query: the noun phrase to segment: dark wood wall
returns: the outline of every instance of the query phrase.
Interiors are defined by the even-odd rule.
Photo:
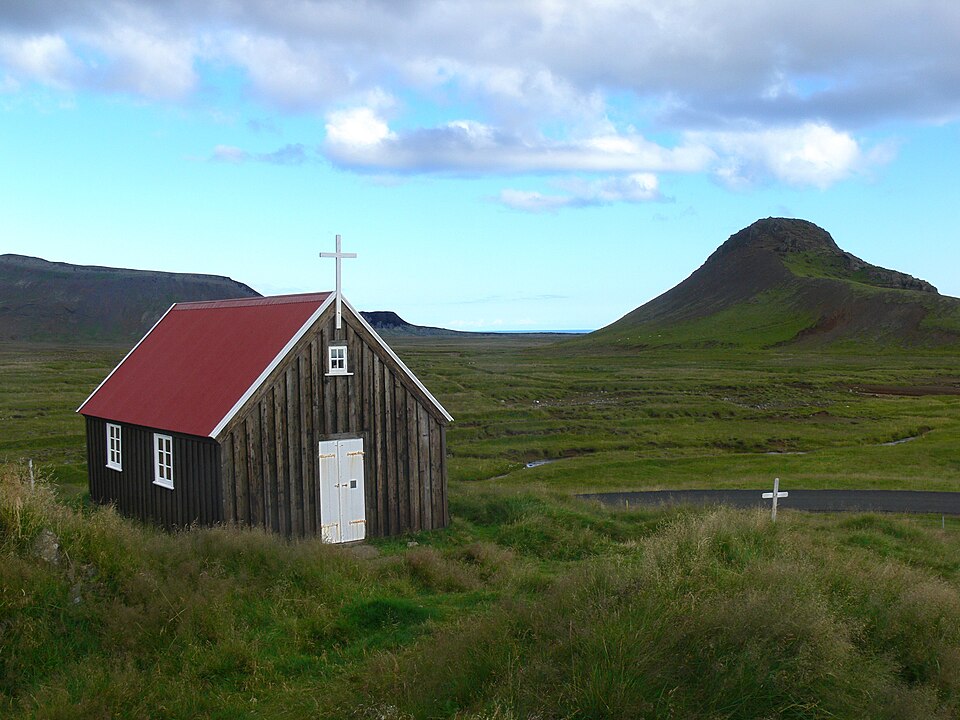
[[[345,307],[340,335],[335,331],[333,310],[324,314],[220,434],[225,519],[267,528],[287,536],[300,537],[319,535],[320,519],[318,483],[319,465],[318,442],[350,436],[363,438],[367,536],[383,536],[443,527],[449,523],[447,500],[445,420],[435,407]],[[327,376],[327,348],[330,343],[348,346],[348,376]]]
[[[174,490],[154,484],[153,429],[119,423],[121,427],[122,472],[106,468],[106,420],[86,416],[87,460],[91,499],[101,503],[113,503],[122,514],[155,522],[167,528],[182,527],[193,524],[211,525],[223,520],[220,475],[220,449],[218,443],[210,439],[159,431],[173,438],[173,456]]]

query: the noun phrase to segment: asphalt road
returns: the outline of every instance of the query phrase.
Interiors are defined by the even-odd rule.
[[[960,515],[960,492],[897,491],[881,490],[794,490],[780,486],[789,493],[788,497],[779,499],[777,508],[785,510],[793,509],[816,512],[875,512],[920,513]],[[670,490],[656,491],[583,494],[577,497],[615,506],[696,504],[694,505],[724,505],[743,508],[760,507],[769,508],[772,500],[760,498],[763,490]]]

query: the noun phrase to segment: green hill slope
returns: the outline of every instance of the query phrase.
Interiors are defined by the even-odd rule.
[[[874,266],[840,249],[828,232],[812,223],[797,219],[770,218],[759,221],[730,237],[698,270],[677,286],[606,327],[586,337],[581,342],[636,348],[675,346],[764,348],[783,345],[818,346],[851,343],[890,347],[939,347],[960,345],[960,299],[941,296],[931,284],[900,272]]]

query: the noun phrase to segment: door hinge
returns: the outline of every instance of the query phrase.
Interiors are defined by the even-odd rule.
[[[345,454],[348,456],[355,456],[359,455],[361,456],[365,455],[363,451],[352,451]]]

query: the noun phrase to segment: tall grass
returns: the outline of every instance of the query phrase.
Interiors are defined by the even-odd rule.
[[[541,598],[521,604],[511,601],[402,650],[383,653],[331,711],[348,712],[359,696],[370,696],[373,708],[393,717],[688,718],[949,718],[960,713],[960,594],[955,583],[867,551],[853,551],[816,541],[803,516],[788,516],[774,527],[762,514],[722,510],[681,516],[638,544],[635,553],[577,568],[559,578]]]
[[[451,531],[420,536],[418,545],[383,540],[379,557],[364,560],[349,550],[306,541],[291,543],[257,532],[221,527],[169,534],[120,518],[110,508],[73,509],[63,505],[43,479],[32,490],[19,469],[6,466],[0,477],[0,717],[66,717],[691,718],[948,718],[960,712],[960,540],[928,522],[862,515],[836,519],[785,512],[775,526],[760,512],[674,510],[642,514],[613,511],[560,499],[477,490],[460,496]]]
[[[360,638],[369,645],[372,628],[380,622],[379,644],[394,642],[400,625],[409,637],[429,618],[429,612],[400,608],[403,599],[378,600],[384,584],[371,581],[373,569],[347,553],[317,542],[289,543],[262,533],[231,528],[204,529],[172,535],[122,519],[110,507],[79,513],[59,503],[51,487],[41,480],[33,490],[9,466],[0,473],[0,717],[19,713],[48,717],[218,717],[255,716],[249,698],[266,700],[305,679],[310,683],[331,672]]]

